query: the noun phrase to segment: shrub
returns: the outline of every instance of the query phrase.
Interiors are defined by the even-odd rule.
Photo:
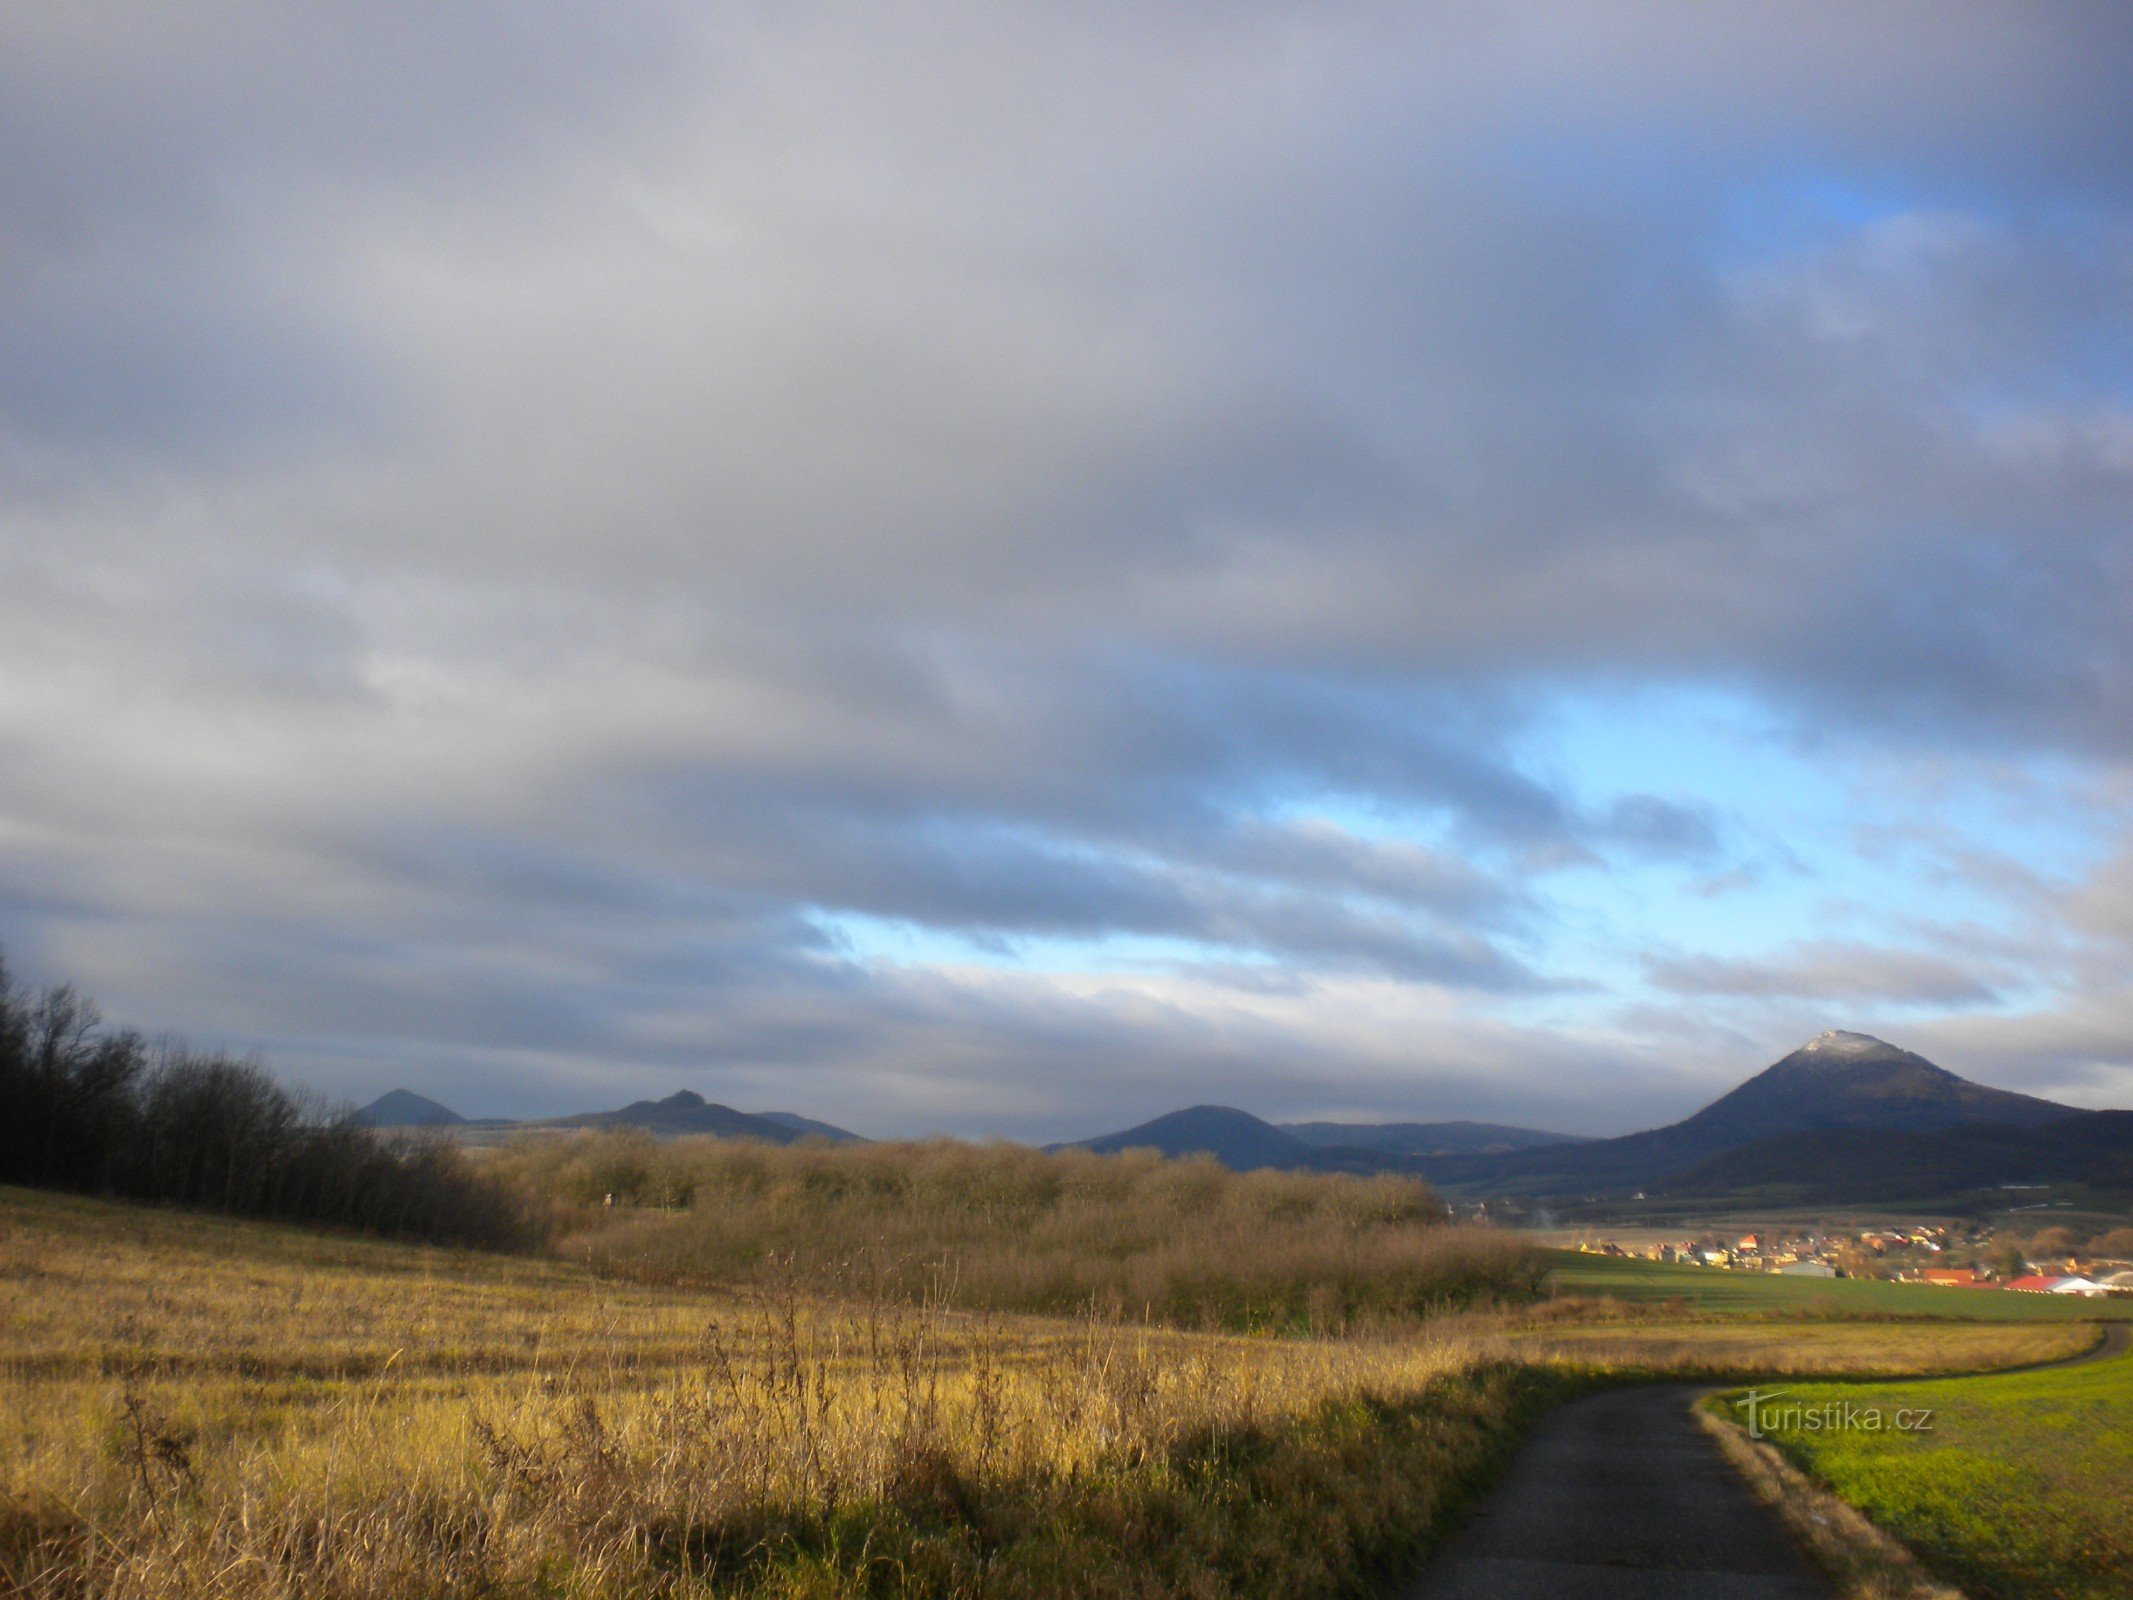
[[[641,1134],[587,1133],[569,1137],[527,1136],[498,1154],[494,1168],[549,1204],[563,1250],[607,1273],[649,1282],[738,1285],[793,1281],[822,1292],[858,1291],[913,1302],[933,1295],[970,1309],[1073,1313],[1090,1307],[1181,1324],[1298,1330],[1410,1319],[1478,1299],[1526,1298],[1538,1286],[1538,1257],[1508,1234],[1451,1225],[1430,1189],[1413,1179],[1276,1172],[1232,1173],[1208,1159],[1167,1160],[1145,1151],[1112,1156],[963,1143],[777,1146],[702,1138],[659,1143]]]

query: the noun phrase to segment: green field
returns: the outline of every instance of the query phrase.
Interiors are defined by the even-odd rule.
[[[2133,1356],[2122,1355],[2093,1364],[2010,1375],[1886,1384],[1826,1383],[1784,1386],[1782,1404],[1814,1408],[1838,1403],[1893,1419],[1897,1409],[1930,1409],[1930,1428],[1912,1431],[1765,1426],[1769,1436],[1799,1465],[1908,1545],[1942,1576],[1961,1585],[1972,1599],[2122,1600],[2133,1593]]]
[[[2133,1320],[2133,1300],[2086,1298],[1960,1289],[1862,1279],[1820,1279],[1725,1270],[1552,1250],[1550,1282],[1561,1293],[1611,1297],[1634,1305],[1682,1299],[1696,1312],[1719,1315],[1765,1316],[1791,1314],[1818,1317],[1864,1316],[2004,1321],[2043,1319],[2080,1321]]]

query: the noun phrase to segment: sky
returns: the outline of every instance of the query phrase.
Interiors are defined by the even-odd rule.
[[[682,1090],[889,1135],[1079,1137],[1210,1100],[1279,1118],[1486,1119],[1609,1134],[1679,1117],[1827,1027],[1872,1031],[1974,1078],[2087,1106],[2133,1106],[2133,59],[2133,16],[2118,4],[960,4],[0,4],[0,950],[18,983],[76,982],[117,1022],[257,1055],[288,1080],[357,1102],[402,1084],[475,1115],[559,1115]]]

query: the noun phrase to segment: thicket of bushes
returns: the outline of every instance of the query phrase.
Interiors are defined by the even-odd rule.
[[[498,1155],[494,1168],[550,1204],[561,1251],[608,1273],[659,1283],[781,1283],[916,1302],[930,1298],[972,1309],[1070,1313],[1089,1308],[1186,1325],[1327,1330],[1411,1318],[1481,1299],[1525,1299],[1537,1289],[1539,1257],[1509,1234],[1453,1225],[1428,1186],[1407,1178],[1229,1171],[1209,1160],[1163,1160],[1146,1151],[1113,1156],[960,1143],[773,1146],[702,1138],[662,1142],[623,1132],[525,1138]]]
[[[440,1141],[390,1136],[286,1091],[257,1065],[172,1044],[152,1045],[135,1032],[106,1028],[94,1006],[66,987],[31,992],[16,989],[0,962],[0,1183],[108,1194],[460,1244],[515,1248],[535,1240],[532,1213],[518,1193],[471,1168],[458,1150]]]

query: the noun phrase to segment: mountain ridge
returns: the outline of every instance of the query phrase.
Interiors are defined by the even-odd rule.
[[[1689,1116],[1671,1124],[1610,1139],[1591,1139],[1483,1124],[1272,1124],[1236,1108],[1208,1105],[1186,1108],[1121,1131],[1057,1146],[1106,1152],[1148,1146],[1169,1155],[1208,1154],[1242,1171],[1270,1167],[1317,1171],[1396,1172],[1424,1177],[1448,1193],[1586,1197],[1640,1190],[1698,1168],[1700,1185],[1721,1185],[1725,1154],[1790,1137],[1804,1151],[1816,1136],[1835,1137],[1846,1151],[1869,1150],[1872,1138],[1902,1135],[1913,1142],[1967,1127],[2004,1127],[2018,1134],[2082,1115],[2076,1108],[1966,1080],[1919,1055],[1866,1034],[1828,1029]],[[1460,1128],[1521,1136],[1530,1141],[1508,1149],[1415,1149],[1414,1142]],[[1959,1162],[1964,1142],[1914,1146],[1913,1165]]]
[[[2133,1196],[2133,1111],[2091,1111],[2034,1127],[1978,1123],[1934,1131],[1833,1129],[1778,1135],[1726,1152],[1659,1181],[1649,1190],[1652,1198],[1695,1199],[1751,1194],[1764,1203],[1823,1205],[1956,1202],[1981,1190],[2017,1186],[2083,1187],[2099,1197]]]
[[[1375,1151],[1415,1157],[1451,1154],[1483,1154],[1550,1145],[1590,1142],[1591,1136],[1558,1133],[1518,1126],[1461,1120],[1438,1122],[1349,1123],[1321,1121],[1281,1123],[1275,1126],[1313,1146]]]
[[[613,1110],[542,1119],[469,1118],[435,1100],[403,1088],[395,1088],[354,1113],[355,1119],[380,1127],[464,1129],[468,1134],[503,1135],[513,1130],[635,1128],[667,1136],[702,1134],[732,1138],[753,1138],[776,1144],[791,1144],[807,1138],[821,1138],[833,1143],[866,1143],[862,1136],[828,1123],[786,1112],[746,1113],[709,1100],[695,1091],[684,1089],[662,1099],[643,1099]]]
[[[708,1100],[696,1091],[684,1089],[658,1100],[639,1100],[612,1111],[584,1113],[546,1120],[540,1127],[608,1129],[628,1127],[671,1136],[706,1134],[722,1138],[749,1138],[780,1145],[796,1143],[804,1136],[796,1129],[766,1116],[741,1112],[729,1106]]]
[[[1104,1155],[1140,1148],[1152,1148],[1171,1158],[1207,1154],[1238,1171],[1307,1166],[1312,1148],[1301,1139],[1249,1113],[1233,1107],[1205,1104],[1174,1111],[1119,1132],[1048,1147],[1053,1150],[1081,1149]]]

